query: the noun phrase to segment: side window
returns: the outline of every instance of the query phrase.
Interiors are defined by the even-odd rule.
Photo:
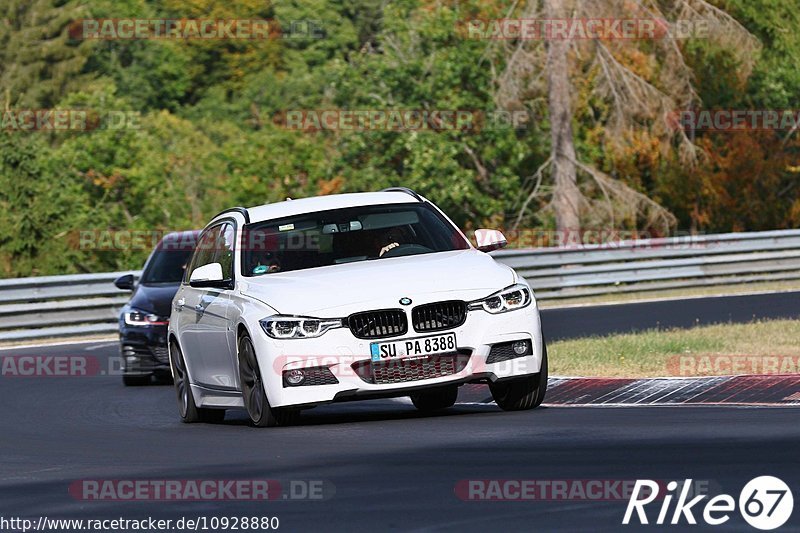
[[[234,255],[235,231],[233,224],[229,223],[224,223],[221,228],[220,237],[216,247],[216,252],[214,262],[220,263],[222,267],[223,279],[233,279],[233,259]]]
[[[197,243],[189,268],[186,269],[186,274],[185,281],[189,280],[193,271],[197,268],[215,262],[215,257],[217,250],[220,234],[222,226],[218,225],[204,231]]]

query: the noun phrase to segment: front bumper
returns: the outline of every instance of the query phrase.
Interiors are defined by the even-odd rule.
[[[120,346],[121,366],[123,374],[127,376],[141,376],[170,371],[169,358],[167,347],[167,326],[132,327],[121,324],[120,331]]]
[[[421,333],[410,330],[406,335],[378,340],[364,340],[355,338],[347,328],[334,329],[315,339],[276,340],[268,337],[260,328],[252,335],[270,405],[274,407],[308,406],[350,399],[399,396],[423,389],[449,384],[460,384],[478,381],[494,381],[538,373],[541,368],[543,345],[538,307],[534,303],[524,309],[493,315],[482,310],[469,312],[463,325],[455,329],[437,333]],[[456,333],[458,360],[445,369],[419,373],[420,379],[404,380],[391,383],[371,383],[363,370],[371,360],[370,347],[371,342],[385,342],[443,334],[450,332]],[[322,384],[287,386],[284,380],[284,370],[326,367],[335,378],[335,384],[323,379]],[[495,363],[487,362],[492,346],[513,341],[530,341],[529,355],[511,358]],[[447,355],[430,364],[448,365]]]

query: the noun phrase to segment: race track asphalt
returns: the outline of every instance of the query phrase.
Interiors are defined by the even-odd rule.
[[[527,412],[505,413],[492,404],[463,403],[437,416],[422,416],[407,402],[381,400],[324,406],[304,413],[302,426],[259,430],[248,426],[242,414],[230,412],[224,423],[216,425],[180,424],[172,386],[124,387],[119,376],[103,375],[89,377],[0,377],[0,405],[3,413],[0,446],[0,517],[103,518],[277,516],[284,531],[371,531],[394,530],[497,531],[614,531],[639,529],[621,526],[626,500],[592,501],[462,501],[454,490],[459,481],[481,479],[583,480],[692,479],[707,482],[713,493],[737,494],[749,479],[763,475],[779,476],[794,489],[796,502],[800,498],[799,410],[791,408],[770,409],[703,407],[570,408],[546,407]],[[286,487],[293,480],[323,480],[328,497],[318,501],[220,502],[84,501],[70,494],[69,486],[86,479],[105,480],[274,479]],[[103,364],[118,351],[114,342],[0,350],[0,355],[75,355],[96,357]],[[735,512],[729,522],[715,531],[755,531]],[[798,530],[797,510],[785,529]],[[675,530],[701,530],[685,523]]]

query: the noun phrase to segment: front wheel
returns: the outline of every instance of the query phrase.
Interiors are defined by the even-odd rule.
[[[252,342],[246,334],[240,337],[238,345],[239,376],[242,389],[243,400],[252,424],[257,427],[269,427],[290,425],[297,422],[300,411],[283,408],[272,408],[269,404],[266,394],[262,377]]]
[[[174,340],[170,347],[170,353],[174,374],[174,384],[177,396],[180,418],[185,423],[193,423],[197,422],[218,423],[224,421],[225,410],[219,409],[198,408],[195,403],[193,395],[191,391],[189,375],[186,367],[184,358],[180,349]]]
[[[521,378],[500,381],[489,385],[494,400],[501,409],[508,411],[528,410],[540,406],[546,394],[548,378],[547,350],[543,339],[543,348],[541,369],[539,373]]]

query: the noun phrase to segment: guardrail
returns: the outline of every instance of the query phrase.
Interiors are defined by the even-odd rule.
[[[501,250],[491,254],[498,260],[516,269],[531,284],[540,300],[561,300],[578,297],[764,281],[800,280],[800,229],[753,233],[741,233],[631,241],[571,248],[550,248],[527,250]],[[0,342],[43,338],[116,333],[119,308],[129,299],[129,293],[117,289],[112,283],[115,278],[128,272],[26,278],[0,280]]]
[[[529,282],[539,298],[545,300],[623,293],[746,283],[760,281],[780,281],[800,279],[800,229],[751,233],[739,233],[630,241],[609,244],[564,248],[498,251],[492,254],[500,261],[512,267]]]
[[[109,334],[117,332],[117,322],[119,310],[130,297],[130,292],[118,290],[112,282],[119,276],[130,272],[37,277],[0,280],[0,341],[11,341],[70,336]],[[137,279],[141,272],[133,272]]]

